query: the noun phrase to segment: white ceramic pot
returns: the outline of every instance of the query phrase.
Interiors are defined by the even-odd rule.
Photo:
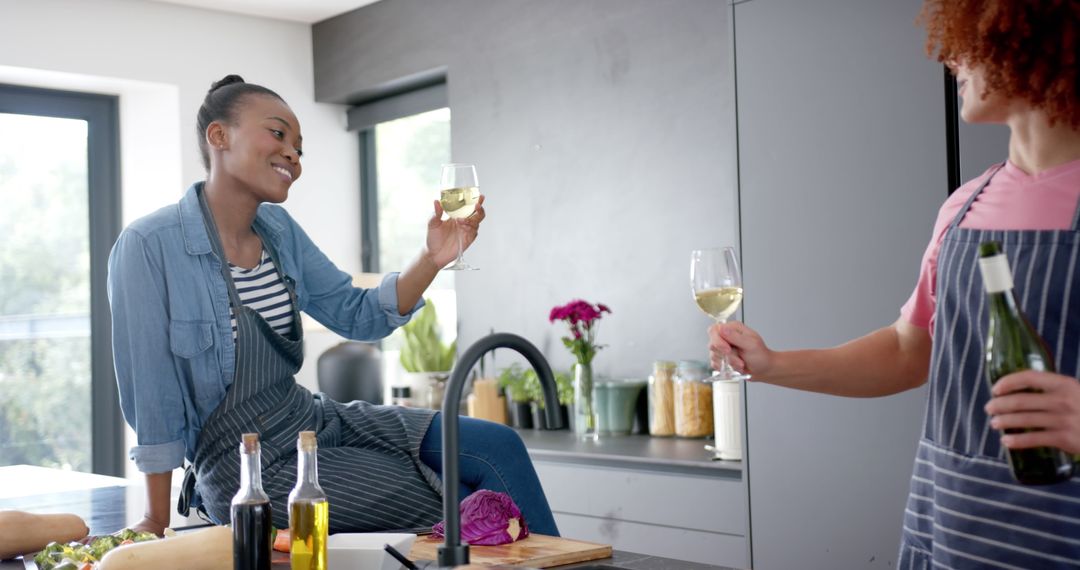
[[[447,370],[446,372],[406,372],[402,374],[403,383],[411,388],[412,398],[415,406],[441,410],[446,383],[450,374]]]

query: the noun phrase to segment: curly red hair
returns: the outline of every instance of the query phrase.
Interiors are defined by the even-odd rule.
[[[1080,108],[1077,98],[1080,76],[1078,72],[1078,55],[1080,27],[1080,2],[1073,0],[925,0],[919,19],[928,32],[926,48],[929,55],[943,62],[962,62],[971,67],[982,67],[989,91],[1024,101],[1046,112],[1052,124],[1061,121],[1080,128]]]

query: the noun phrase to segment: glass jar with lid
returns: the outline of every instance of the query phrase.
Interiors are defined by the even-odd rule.
[[[679,361],[675,374],[673,389],[675,434],[680,437],[693,438],[702,438],[712,436],[714,427],[712,393],[712,384],[708,367],[704,362],[689,360]]]
[[[648,399],[649,435],[663,437],[675,435],[674,404],[674,380],[676,364],[671,361],[661,360],[654,362],[652,375],[648,378]]]

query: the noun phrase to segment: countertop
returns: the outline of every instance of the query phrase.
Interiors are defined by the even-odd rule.
[[[742,479],[742,462],[714,460],[704,446],[714,442],[710,439],[687,439],[668,437],[663,438],[641,435],[601,436],[594,440],[584,440],[567,430],[546,430],[516,429],[534,461],[546,461],[627,468],[651,471],[672,472],[736,479]]]
[[[25,466],[0,467],[0,489],[7,489],[0,497],[0,510],[13,509],[42,513],[70,512],[82,516],[90,528],[90,534],[107,534],[120,529],[137,517],[131,512],[141,512],[143,496],[141,488],[123,479]],[[559,568],[584,568],[595,564],[602,568],[633,570],[728,570],[724,567],[707,565],[616,550],[611,558],[581,564],[567,565]],[[22,570],[35,567],[32,563],[26,565],[20,560],[0,561],[0,570]],[[287,556],[279,552],[273,568],[283,570],[288,568]],[[28,484],[28,474],[39,482],[44,480],[45,484]],[[560,432],[545,432],[549,437]]]

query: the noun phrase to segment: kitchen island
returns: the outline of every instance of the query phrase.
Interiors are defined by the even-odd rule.
[[[0,467],[0,489],[7,489],[0,497],[0,510],[13,509],[39,513],[65,512],[78,514],[86,521],[92,534],[107,534],[120,529],[137,518],[141,512],[143,497],[142,488],[123,479],[25,466]],[[561,568],[580,568],[595,565],[632,570],[723,570],[724,567],[681,561],[670,558],[616,551],[611,558],[585,563],[562,566]],[[25,564],[20,560],[0,561],[0,570],[21,570],[33,568],[33,563]],[[286,554],[276,553],[274,568],[285,570],[289,567]],[[175,514],[172,524],[176,525],[185,521]],[[420,562],[421,568],[435,568],[434,563],[426,564]],[[28,477],[33,477],[38,483],[27,485]]]

